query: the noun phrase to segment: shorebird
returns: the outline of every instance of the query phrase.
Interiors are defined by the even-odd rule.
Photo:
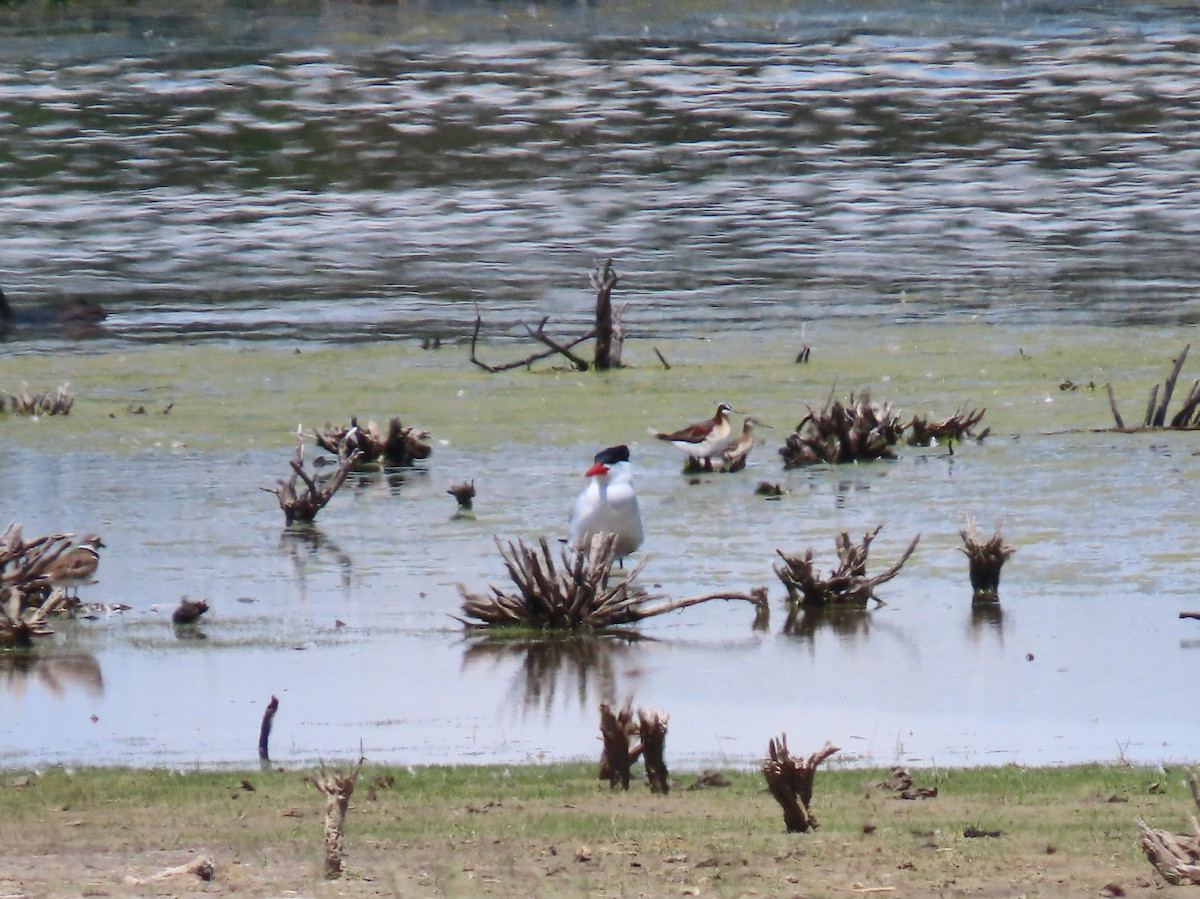
[[[60,587],[69,592],[73,587],[76,598],[79,586],[95,582],[93,576],[98,568],[99,560],[98,548],[106,547],[100,537],[90,533],[84,537],[80,544],[58,556],[45,571],[45,575],[53,587]]]
[[[771,427],[753,416],[747,416],[744,420],[741,434],[721,452],[721,472],[736,472],[745,469],[747,456],[754,446],[753,428],[757,425],[763,427]]]
[[[585,473],[589,483],[576,500],[570,520],[569,543],[573,546],[589,541],[592,536],[602,533],[613,533],[616,537],[614,552],[620,562],[643,543],[643,531],[639,507],[632,480],[632,472],[628,447],[623,444],[604,449],[595,455],[593,464]]]
[[[657,438],[671,443],[694,459],[706,471],[713,471],[712,459],[718,457],[733,442],[728,416],[733,410],[732,406],[722,402],[718,407],[715,415],[710,419],[691,424],[677,431],[669,433],[655,433]]]

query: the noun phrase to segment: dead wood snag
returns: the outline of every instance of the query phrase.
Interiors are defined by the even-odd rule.
[[[815,606],[842,604],[864,607],[871,598],[881,605],[883,601],[873,593],[877,586],[895,577],[915,550],[920,538],[919,534],[914,537],[897,562],[881,573],[873,576],[867,575],[866,568],[870,545],[883,526],[878,526],[873,530],[866,533],[860,543],[853,543],[847,531],[840,532],[835,539],[839,564],[828,576],[823,576],[816,568],[811,547],[802,555],[785,553],[781,550],[776,550],[783,562],[774,566],[775,572],[788,591],[789,601]]]
[[[845,402],[829,397],[819,411],[811,408],[779,450],[787,469],[823,463],[838,464],[879,459],[895,459],[895,454],[892,448],[901,438],[906,427],[890,404],[872,404],[869,392],[865,390],[856,398],[852,393]]]
[[[818,765],[840,749],[829,742],[820,750],[811,754],[807,759],[799,761],[791,757],[786,744],[786,734],[781,734],[778,740],[769,740],[768,757],[762,768],[769,790],[783,810],[785,826],[788,833],[802,833],[817,828],[816,818],[811,809],[815,772]]]
[[[959,533],[965,545],[958,548],[968,557],[970,582],[973,589],[973,601],[977,603],[993,603],[999,601],[998,589],[1002,565],[1016,552],[1014,547],[1004,544],[1000,532],[999,521],[991,538],[985,540],[981,535],[973,517],[968,517],[966,526]]]

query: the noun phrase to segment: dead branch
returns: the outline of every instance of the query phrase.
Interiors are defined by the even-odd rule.
[[[1004,544],[1000,532],[1001,524],[998,520],[993,536],[985,541],[979,532],[974,517],[968,516],[966,526],[959,532],[965,546],[959,548],[969,559],[969,576],[973,591],[973,602],[999,602],[998,589],[1002,565],[1016,552],[1015,548]]]
[[[910,432],[905,441],[911,446],[930,446],[935,442],[952,446],[953,442],[959,442],[965,437],[973,436],[980,441],[987,435],[987,431],[974,435],[973,430],[983,418],[987,409],[969,410],[964,406],[955,411],[951,416],[940,421],[930,421],[920,416],[914,416],[909,423]]]
[[[323,844],[324,852],[324,874],[327,879],[336,879],[344,872],[345,856],[344,825],[349,801],[351,797],[364,760],[361,756],[352,772],[344,773],[339,769],[329,770],[322,760],[319,772],[307,780],[326,795],[326,807]]]
[[[215,874],[215,867],[211,858],[207,856],[202,856],[190,862],[161,870],[147,878],[138,878],[131,875],[125,878],[125,884],[132,886],[142,886],[184,875],[193,875],[204,881],[211,881]]]
[[[266,707],[261,721],[258,745],[259,758],[264,763],[269,762],[269,740],[274,718],[278,708],[279,702],[276,696],[272,695],[270,700]]]
[[[1195,814],[1188,816],[1191,832],[1179,834],[1150,828],[1141,816],[1134,819],[1142,836],[1142,847],[1149,861],[1169,883],[1176,885],[1200,885],[1200,825]],[[1186,774],[1194,805],[1200,812],[1200,789],[1195,772],[1188,769]]]
[[[22,537],[22,526],[11,522],[0,535],[0,645],[30,646],[35,637],[53,634],[48,622],[50,616],[69,607],[72,603],[65,590],[52,588],[48,570],[62,554],[70,549],[72,534],[61,534],[38,537],[27,541]]]
[[[638,730],[632,720],[631,699],[627,699],[622,708],[614,713],[610,704],[606,702],[600,703],[600,727],[603,744],[598,775],[600,780],[608,780],[611,789],[628,790],[631,778],[631,768],[641,754],[641,745],[630,748],[630,736],[637,736]]]
[[[477,357],[477,342],[482,323],[480,314],[477,307],[477,314],[470,344],[470,361],[474,364],[491,373],[496,373],[529,366],[534,362],[550,357],[559,353],[561,349],[552,349],[545,351],[531,354],[521,359],[496,365],[485,363]],[[561,346],[568,351],[576,346],[596,336],[595,330],[593,329]]]
[[[1200,428],[1200,416],[1196,413],[1200,404],[1200,380],[1194,380],[1179,410],[1167,421],[1168,407],[1181,371],[1190,349],[1190,343],[1172,361],[1172,366],[1165,381],[1161,384],[1155,384],[1151,389],[1141,425],[1137,427],[1127,427],[1119,413],[1111,383],[1105,385],[1117,430],[1125,432],[1135,432],[1153,428],[1160,429],[1193,430]]]
[[[811,408],[779,450],[786,469],[822,463],[841,464],[858,461],[896,458],[892,447],[901,439],[906,426],[889,404],[878,405],[871,402],[869,391],[864,390],[857,400],[852,393],[845,402],[829,397],[820,411]]]
[[[839,564],[828,577],[821,576],[816,570],[811,547],[803,556],[776,551],[783,561],[782,565],[775,565],[774,570],[788,591],[790,602],[800,601],[804,605],[849,604],[863,607],[870,598],[883,605],[874,593],[875,587],[895,577],[915,550],[920,538],[919,534],[914,537],[897,562],[880,574],[867,577],[866,564],[871,543],[881,529],[881,525],[865,534],[861,544],[852,543],[847,531],[840,532],[835,539]]]
[[[782,734],[778,740],[769,740],[768,758],[761,767],[769,789],[783,810],[785,826],[788,833],[801,833],[817,827],[816,817],[811,810],[811,804],[815,772],[818,765],[840,749],[828,741],[820,751],[812,753],[806,760],[798,761],[792,758],[787,749],[786,734]]]
[[[317,481],[304,470],[304,445],[302,428],[297,428],[297,445],[295,457],[290,463],[292,474],[287,480],[279,480],[275,488],[263,487],[259,489],[275,494],[281,509],[284,513],[286,526],[290,527],[296,523],[311,523],[345,481],[358,457],[358,450],[341,453],[338,466],[333,472]],[[297,479],[304,483],[306,490],[301,494],[297,489]]]
[[[352,416],[349,427],[335,427],[327,423],[324,431],[313,431],[312,436],[316,445],[330,453],[341,456],[353,452],[358,452],[356,466],[380,463],[390,467],[412,467],[416,461],[423,460],[431,455],[431,447],[427,442],[431,435],[429,431],[412,426],[404,427],[399,417],[392,417],[389,421],[388,432],[386,436],[381,433],[377,424],[372,420],[365,426],[360,426],[356,416]]]
[[[666,796],[669,792],[669,782],[667,766],[664,759],[666,734],[668,729],[669,716],[664,712],[652,709],[638,708],[638,733],[641,741],[642,755],[648,783],[652,793]]]
[[[612,307],[611,296],[613,290],[619,282],[619,277],[612,267],[612,259],[608,258],[591,273],[590,282],[596,293],[595,322],[595,330],[596,342],[594,356],[594,363],[597,370],[602,371],[621,367],[621,358],[624,336],[619,314],[614,315]]]
[[[553,351],[565,357],[571,364],[574,370],[584,372],[588,370],[589,365],[586,361],[572,353],[569,347],[561,345],[546,334],[544,328],[550,316],[546,316],[541,319],[536,329],[530,328],[528,324],[523,325],[529,336],[548,346]]]
[[[717,592],[696,597],[648,604],[654,598],[634,582],[646,563],[640,563],[622,580],[610,583],[615,558],[615,534],[600,533],[573,549],[562,547],[561,564],[556,565],[547,540],[543,535],[535,548],[519,540],[514,544],[495,541],[517,592],[507,592],[492,584],[489,593],[473,593],[459,584],[465,626],[476,628],[510,625],[559,630],[597,630],[638,621],[716,599],[737,599],[753,603],[761,610],[767,606],[766,589],[761,587],[749,593]]]

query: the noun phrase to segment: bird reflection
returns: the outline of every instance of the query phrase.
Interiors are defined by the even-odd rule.
[[[983,633],[992,632],[1002,641],[1003,635],[1003,611],[999,602],[973,602],[971,608],[969,630],[970,637],[977,642]]]
[[[322,564],[322,558],[332,558],[341,569],[341,583],[343,588],[350,589],[353,569],[352,559],[338,544],[314,526],[288,528],[281,532],[280,547],[289,554],[296,570],[297,579],[303,587],[306,582],[308,569],[312,566]]]
[[[62,696],[68,688],[73,686],[82,687],[89,695],[100,695],[103,691],[103,680],[100,665],[92,655],[85,653],[56,654],[36,652],[17,651],[0,654],[0,684],[16,697],[22,695],[31,684],[36,683],[54,696]]]
[[[630,634],[616,635],[570,636],[543,638],[517,638],[486,636],[472,636],[464,653],[464,668],[488,658],[497,664],[518,658],[523,669],[513,686],[519,698],[526,713],[539,708],[548,718],[559,696],[573,694],[580,708],[590,708],[603,698],[617,695],[616,662],[631,655],[631,644],[643,638]]]
[[[847,641],[866,638],[871,632],[871,614],[869,610],[859,607],[815,605],[807,605],[792,602],[789,606],[788,616],[783,627],[783,634],[813,642],[818,631],[824,627],[828,627],[839,637]]]

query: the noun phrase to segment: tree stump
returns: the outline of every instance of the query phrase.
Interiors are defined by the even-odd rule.
[[[830,397],[820,410],[810,410],[779,450],[787,469],[823,463],[838,464],[879,459],[895,459],[893,447],[900,439],[907,426],[889,404],[873,404],[868,391],[864,390],[857,399],[852,393],[845,402]]]
[[[788,833],[801,833],[817,827],[816,817],[810,809],[816,768],[821,762],[841,749],[828,741],[820,751],[812,753],[806,760],[799,762],[791,757],[787,749],[786,734],[781,734],[778,742],[773,739],[769,742],[768,757],[762,768],[769,790],[780,805],[783,811],[785,825]]]
[[[865,607],[869,599],[883,603],[873,592],[877,586],[895,577],[915,550],[920,538],[919,534],[912,540],[898,561],[882,573],[871,577],[865,573],[870,544],[883,526],[877,526],[874,530],[865,534],[861,543],[854,544],[846,531],[840,532],[835,539],[839,564],[826,578],[816,570],[811,547],[804,556],[789,554],[776,550],[784,565],[775,565],[774,570],[788,591],[790,601],[798,600],[808,606],[843,604]]]
[[[968,557],[970,582],[973,589],[973,603],[994,603],[999,601],[998,589],[1002,565],[1016,552],[1015,548],[1004,544],[1000,534],[1000,522],[998,522],[993,536],[985,541],[980,534],[973,517],[968,517],[966,526],[959,532],[965,546],[958,548]]]
[[[630,738],[639,732],[632,720],[631,700],[627,700],[618,712],[614,713],[610,704],[606,702],[600,703],[600,727],[603,746],[599,767],[599,779],[608,780],[611,789],[629,790],[631,768],[642,751],[641,745],[631,748]]]
[[[642,756],[651,793],[665,795],[669,793],[668,771],[664,759],[665,743],[669,717],[665,712],[650,709],[638,708],[638,732],[641,742]]]
[[[323,852],[323,872],[326,879],[336,879],[344,872],[345,859],[344,825],[349,803],[362,765],[361,757],[358,765],[348,774],[336,769],[331,772],[322,761],[319,773],[308,778],[310,782],[326,796],[326,809],[324,821]]]
[[[1200,826],[1195,815],[1189,815],[1191,833],[1178,834],[1150,828],[1140,816],[1135,819],[1141,834],[1142,847],[1149,861],[1169,883],[1176,885],[1200,885]],[[1200,811],[1200,790],[1195,773],[1189,769],[1187,779],[1196,808]]]
[[[905,439],[909,445],[927,447],[936,442],[946,444],[952,448],[954,442],[959,441],[964,437],[974,436],[977,441],[981,441],[990,433],[990,429],[986,429],[977,435],[973,435],[973,429],[983,419],[986,409],[969,410],[964,406],[957,410],[950,417],[940,421],[932,421],[916,415],[909,422],[909,436]]]
[[[285,526],[290,527],[295,523],[310,524],[345,481],[359,456],[357,450],[342,450],[336,471],[318,481],[304,470],[303,432],[298,428],[295,458],[291,461],[292,475],[286,480],[279,480],[275,488],[259,488],[276,495],[279,505],[285,516]],[[297,479],[303,481],[306,489],[302,494],[297,489]]]

